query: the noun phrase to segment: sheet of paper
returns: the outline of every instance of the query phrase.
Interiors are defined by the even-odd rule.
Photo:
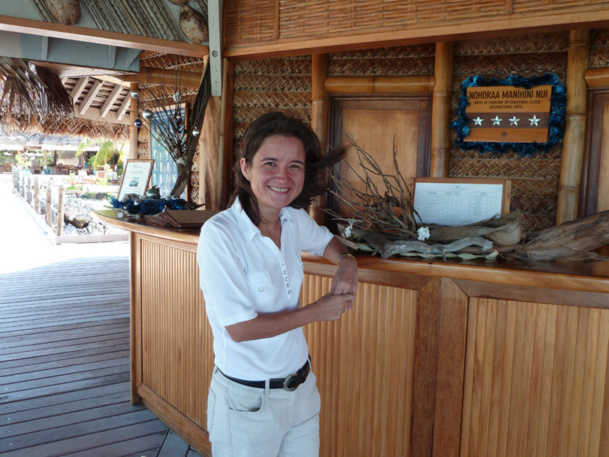
[[[415,190],[414,207],[419,214],[424,224],[434,224],[450,226],[457,226],[471,224],[501,214],[503,189],[503,185],[497,184],[438,183],[417,182]]]

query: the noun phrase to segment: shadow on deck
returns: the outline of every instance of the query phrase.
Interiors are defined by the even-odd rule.
[[[73,259],[24,271],[0,275],[0,455],[7,457],[91,456],[96,457],[201,457],[143,406],[135,406],[130,404],[129,359],[129,277],[128,256]]]

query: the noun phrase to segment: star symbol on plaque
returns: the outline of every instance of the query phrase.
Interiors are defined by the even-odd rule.
[[[531,124],[530,124],[531,126],[536,125],[534,126],[539,126],[540,119],[537,118],[535,114],[532,119],[531,117],[529,120]]]
[[[492,119],[493,123],[493,125],[500,125],[500,124],[502,120],[502,119],[498,117],[498,114],[496,117]]]
[[[518,126],[518,122],[521,120],[515,117],[517,116],[513,116],[513,118],[509,119],[510,123],[510,126]]]
[[[474,125],[478,125],[481,126],[484,119],[479,117],[479,115],[477,118],[473,119],[474,123]]]

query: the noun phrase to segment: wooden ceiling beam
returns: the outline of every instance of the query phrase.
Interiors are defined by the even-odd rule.
[[[128,111],[130,107],[131,97],[129,93],[124,99],[120,107],[117,112],[117,121],[122,121],[125,115]],[[128,119],[126,123],[130,123]]]
[[[100,114],[102,118],[105,118],[112,107],[120,95],[122,91],[122,86],[116,85],[104,103],[100,110]],[[126,96],[129,97],[129,95]]]
[[[209,47],[198,44],[174,41],[107,31],[40,21],[0,15],[0,30],[18,33],[59,38],[70,40],[102,44],[121,47],[158,52],[196,57],[208,55]]]
[[[77,82],[70,92],[70,95],[72,99],[75,105],[77,101],[80,96],[84,90],[89,80],[89,77],[81,77],[83,78],[79,78]]]
[[[98,93],[101,89],[103,85],[103,81],[96,80],[94,84],[80,105],[80,113],[83,114],[88,110]]]

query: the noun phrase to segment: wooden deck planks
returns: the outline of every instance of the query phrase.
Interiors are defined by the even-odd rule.
[[[100,257],[67,260],[25,271],[0,275],[0,454],[4,457],[68,457],[126,457],[130,456],[163,457],[200,457],[144,407],[130,404],[129,364],[129,274],[128,257]]]

